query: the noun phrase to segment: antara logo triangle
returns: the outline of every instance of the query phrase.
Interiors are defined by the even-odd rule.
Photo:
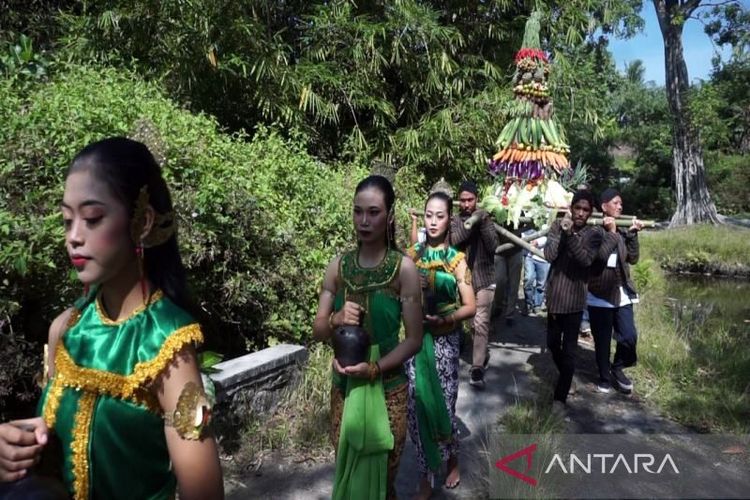
[[[495,463],[495,467],[504,472],[533,486],[537,486],[537,480],[525,474],[528,473],[532,466],[533,455],[537,448],[537,444],[535,443],[527,447],[512,454],[506,456],[502,458]],[[526,458],[526,468],[523,473],[509,467],[507,464],[525,456]]]

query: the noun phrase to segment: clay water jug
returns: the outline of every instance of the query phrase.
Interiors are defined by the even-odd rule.
[[[367,331],[361,325],[344,325],[337,328],[334,333],[332,340],[335,358],[342,367],[352,366],[367,361],[370,344],[370,337]]]

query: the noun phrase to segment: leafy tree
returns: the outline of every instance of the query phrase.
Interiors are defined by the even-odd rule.
[[[643,64],[637,59],[627,66],[617,89],[613,94],[613,105],[616,111],[618,124],[617,143],[623,153],[618,159],[616,173],[617,177],[627,181],[622,185],[628,212],[641,213],[656,217],[667,217],[673,212],[672,181],[672,126],[670,112],[663,87],[659,87],[643,81]]]
[[[701,6],[701,0],[653,0],[664,42],[665,54],[666,94],[673,120],[673,163],[676,193],[676,210],[671,220],[671,226],[704,222],[717,224],[721,222],[709,193],[706,181],[703,153],[698,132],[690,117],[688,103],[689,80],[682,45],[682,33],[685,23]]]
[[[719,58],[714,59],[714,71],[711,77],[711,84],[715,89],[720,107],[718,114],[726,125],[728,149],[743,154],[750,153],[750,87],[747,83],[750,79],[750,10],[732,2],[731,4],[715,7],[705,16],[709,21],[704,29],[718,46],[730,45],[731,55],[729,61],[723,61]]]
[[[539,7],[548,19],[548,49],[565,65],[562,48],[589,45],[597,30],[610,34],[628,34],[641,21],[636,15],[640,0],[613,3],[599,0],[513,2],[509,0],[478,2],[400,0],[392,2],[261,2],[254,0],[231,2],[144,2],[140,0],[116,0],[106,3],[88,3],[73,9],[63,9],[62,24],[65,34],[59,42],[71,56],[82,61],[99,60],[134,67],[139,74],[162,81],[176,98],[197,110],[209,112],[228,128],[251,130],[257,123],[277,123],[306,133],[312,153],[323,159],[377,159],[396,168],[413,164],[430,176],[479,175],[484,169],[485,156],[493,150],[494,135],[503,119],[495,105],[506,95],[514,48],[519,44],[526,13]],[[586,119],[595,134],[602,135],[588,99],[580,95],[570,115]],[[586,89],[571,71],[562,87]]]
[[[607,40],[603,37],[575,48],[561,49],[556,52],[556,68],[552,75],[560,99],[556,101],[558,117],[566,123],[571,149],[570,159],[573,166],[580,164],[587,166],[590,183],[595,190],[599,190],[611,184],[614,164],[610,149],[615,146],[618,130],[617,109],[614,105],[613,94],[619,89],[620,79],[611,55],[607,50]]]

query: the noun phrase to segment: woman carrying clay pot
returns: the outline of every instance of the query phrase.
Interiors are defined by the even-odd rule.
[[[353,220],[357,238],[357,247],[336,257],[329,263],[324,279],[313,329],[315,339],[330,340],[340,327],[361,325],[368,336],[370,345],[366,359],[344,367],[334,357],[331,398],[331,439],[336,452],[336,473],[334,483],[333,498],[395,498],[395,478],[407,430],[407,381],[403,363],[420,349],[422,338],[422,312],[420,283],[416,265],[396,247],[394,213],[395,195],[390,182],[382,176],[373,175],[362,180],[356,188],[353,206]],[[405,328],[405,339],[399,343],[399,332],[402,322]]]

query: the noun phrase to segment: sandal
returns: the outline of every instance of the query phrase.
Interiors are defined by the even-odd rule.
[[[470,370],[470,385],[478,387],[484,387],[484,369],[480,366],[473,366]]]

